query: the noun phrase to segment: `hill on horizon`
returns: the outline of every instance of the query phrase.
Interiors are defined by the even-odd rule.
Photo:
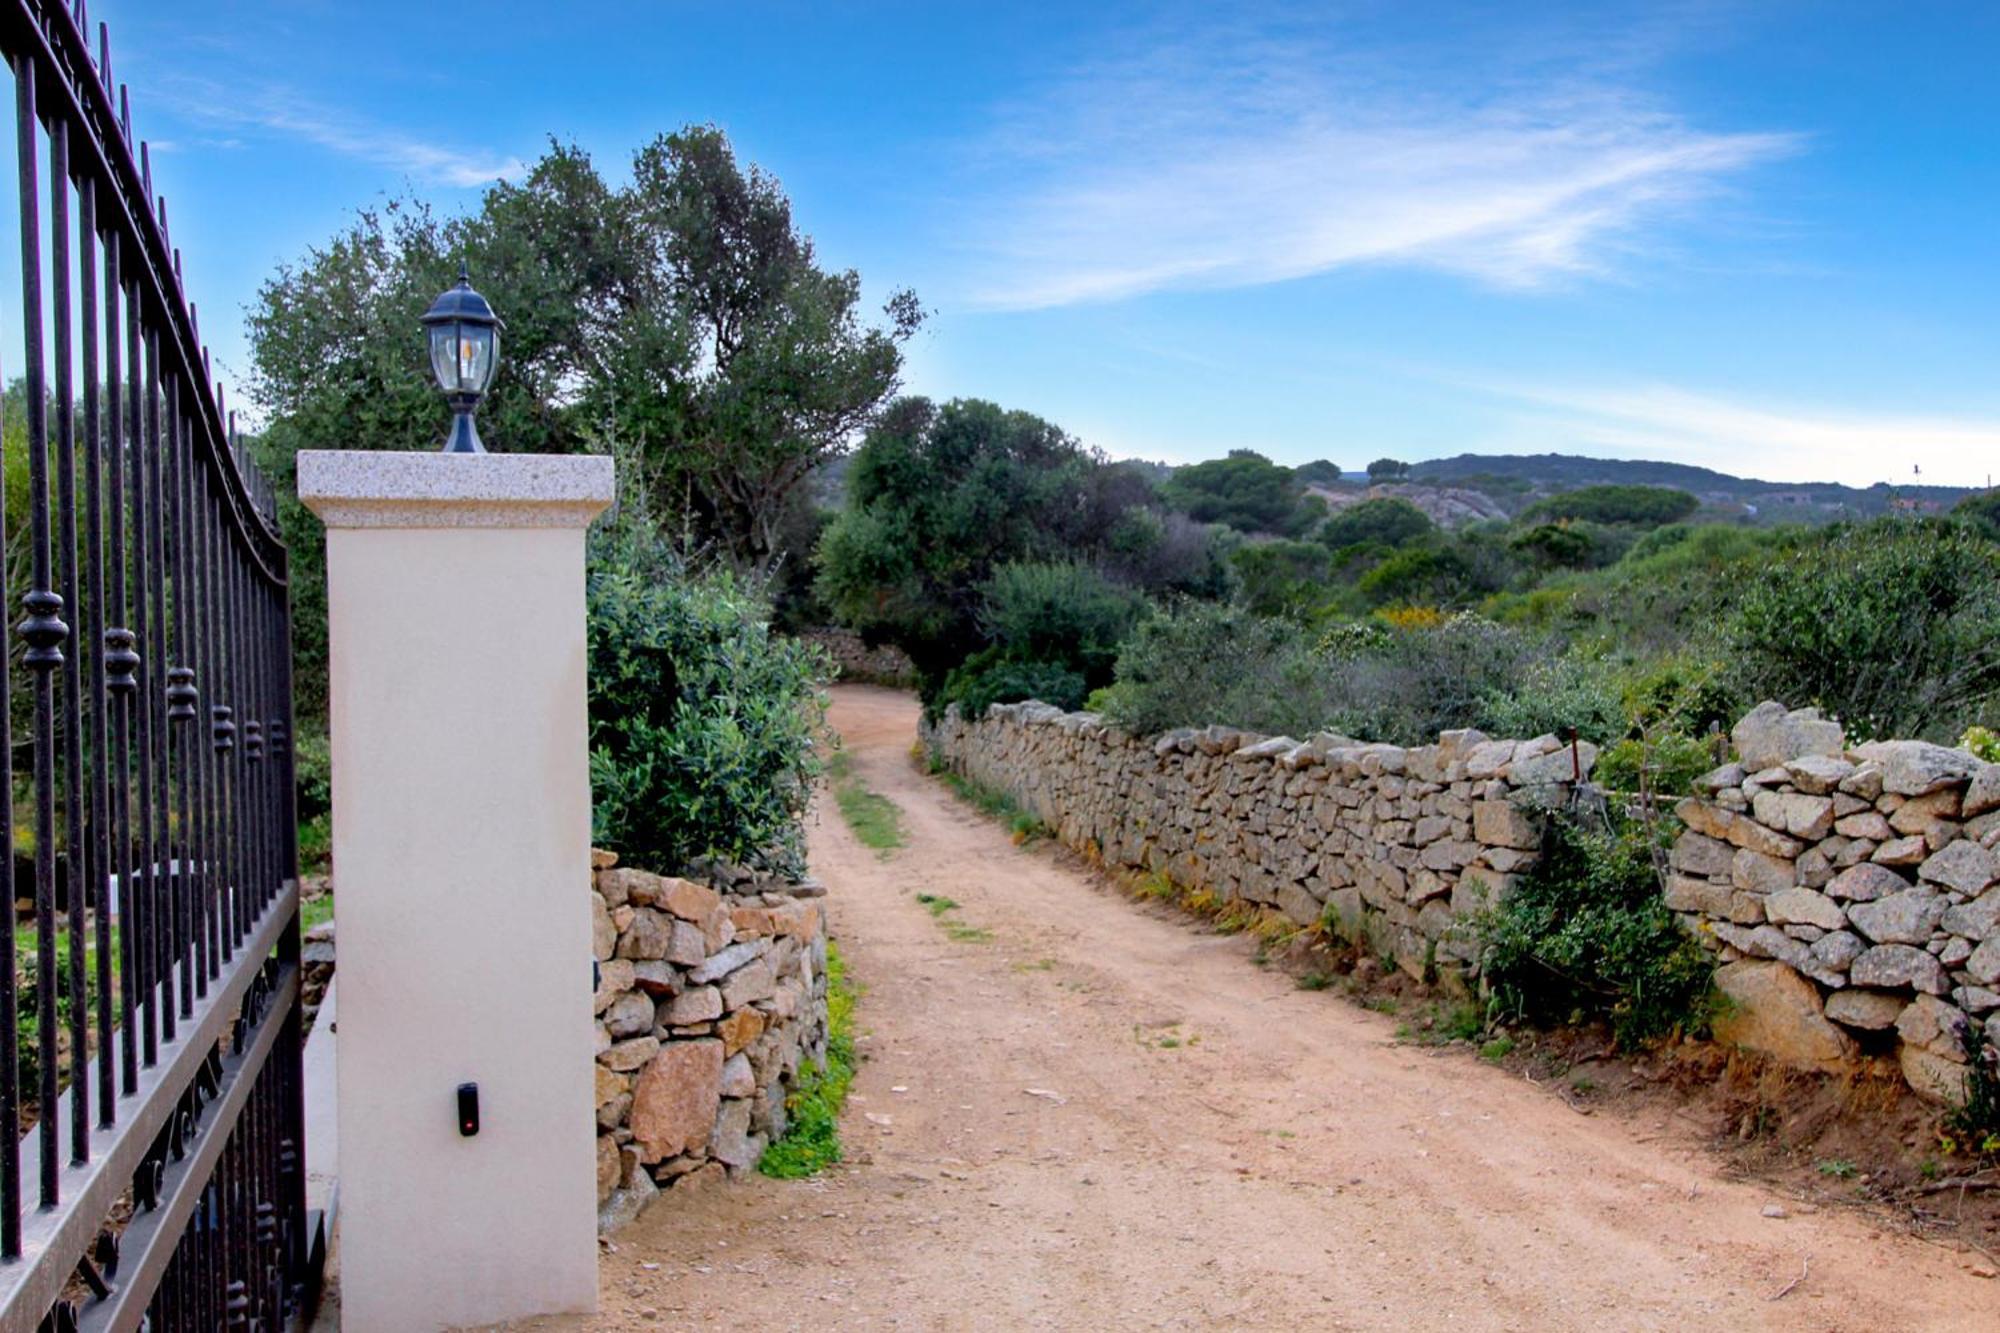
[[[1945,512],[1979,488],[1878,483],[1865,489],[1832,482],[1786,482],[1740,477],[1709,468],[1675,462],[1600,458],[1553,453],[1532,455],[1461,455],[1415,463],[1409,475],[1409,482],[1478,490],[1518,500],[1599,484],[1630,484],[1674,487],[1696,495],[1708,507],[1719,510],[1741,509],[1743,515],[1761,521],[1828,521],[1845,517],[1868,518],[1895,511]]]

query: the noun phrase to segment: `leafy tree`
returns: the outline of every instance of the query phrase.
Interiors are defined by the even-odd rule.
[[[1359,545],[1376,544],[1393,548],[1436,535],[1437,528],[1428,515],[1406,500],[1398,498],[1373,498],[1350,506],[1334,514],[1319,531],[1318,539],[1333,550]]]
[[[980,400],[955,400],[940,407],[923,398],[904,398],[893,405],[867,437],[848,469],[848,506],[828,528],[818,550],[818,593],[842,622],[868,635],[898,642],[931,685],[983,643],[978,618],[981,589],[1002,565],[1021,560],[1062,560],[1085,552],[1090,544],[1090,481],[1097,459],[1073,438],[1043,419]]]
[[[1546,569],[1583,568],[1595,564],[1596,546],[1585,526],[1566,522],[1548,522],[1539,524],[1517,535],[1510,543],[1510,547]]]
[[[295,497],[295,453],[306,448],[406,450],[443,442],[450,412],[434,386],[417,317],[454,279],[462,223],[444,224],[424,206],[393,203],[358,215],[352,226],[267,280],[249,314],[252,398],[269,414],[269,425],[250,445],[279,496],[279,528],[289,547],[298,706],[309,717],[325,708],[326,616],[322,529]],[[536,271],[540,238],[510,234],[508,262],[478,269],[477,281],[510,322],[503,339],[505,364],[481,410],[482,434],[490,450],[562,453],[583,447],[577,416],[550,397],[574,369],[575,341],[545,313],[546,287],[516,293],[509,275]],[[570,150],[555,150],[506,196],[519,208],[527,197],[562,197],[572,189],[579,162]]]
[[[1397,604],[1411,605],[1448,606],[1460,600],[1472,585],[1470,573],[1453,549],[1414,546],[1395,553],[1362,576],[1355,586],[1367,605],[1373,607]]]
[[[674,503],[692,494],[740,563],[760,564],[778,551],[777,538],[794,495],[813,469],[845,448],[898,389],[902,344],[925,317],[913,293],[897,290],[885,305],[886,327],[871,327],[860,317],[860,275],[820,269],[812,244],[792,223],[790,204],[778,182],[754,166],[745,172],[721,130],[701,125],[659,138],[637,153],[629,202],[634,229],[654,266],[645,276],[659,305],[634,312],[637,335],[624,342],[621,383],[632,397],[622,425],[652,469],[657,503]],[[692,358],[684,364],[660,357],[682,333],[692,340]]]
[[[1293,535],[1310,525],[1316,514],[1302,503],[1303,486],[1291,470],[1278,465],[1254,451],[1238,449],[1227,456],[1177,469],[1162,491],[1168,502],[1198,521],[1225,524],[1240,531]]]
[[[1233,543],[1242,540],[1231,528],[1199,523],[1182,513],[1135,506],[1122,511],[1104,534],[1103,568],[1123,581],[1154,594],[1184,595],[1212,599],[1225,596],[1228,589],[1227,557]]]
[[[1239,601],[1258,615],[1298,615],[1306,612],[1325,600],[1325,584],[1331,557],[1326,547],[1317,543],[1282,540],[1244,544],[1232,553],[1231,562],[1240,584]]]
[[[1298,466],[1293,469],[1293,476],[1299,481],[1308,485],[1330,485],[1341,480],[1342,470],[1337,464],[1321,458]]]
[[[443,438],[449,413],[432,383],[417,317],[455,277],[461,259],[506,322],[501,372],[481,410],[482,436],[493,451],[574,452],[599,437],[627,441],[626,465],[647,475],[657,513],[680,517],[688,544],[713,543],[743,567],[769,565],[796,522],[802,481],[862,429],[896,388],[901,345],[922,319],[913,295],[896,292],[878,325],[861,317],[857,275],[820,269],[775,180],[739,166],[721,131],[699,126],[657,140],[637,153],[631,185],[611,187],[582,150],[555,142],[519,183],[493,185],[472,214],[447,219],[406,200],[359,213],[352,224],[267,280],[250,310],[251,393],[270,423],[252,447],[283,495],[280,521],[292,551],[301,709],[324,707],[324,595],[318,524],[293,500],[293,455],[303,448],[412,449]]]
[[[1548,522],[1581,521],[1652,528],[1682,522],[1693,515],[1701,502],[1688,492],[1668,487],[1641,485],[1595,485],[1559,494],[1534,504],[1523,516],[1524,520]]]
[[[1372,461],[1367,467],[1367,473],[1371,481],[1377,483],[1405,479],[1411,473],[1411,464],[1385,457]]]

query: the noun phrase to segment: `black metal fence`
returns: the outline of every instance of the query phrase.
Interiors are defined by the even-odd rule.
[[[274,530],[269,490],[242,455],[213,384],[143,144],[133,148],[126,91],[113,81],[107,37],[91,30],[81,0],[0,0],[0,49],[13,73],[18,164],[19,329],[0,310],[0,379],[6,383],[0,606],[19,607],[0,680],[0,899],[14,908],[14,945],[0,969],[0,1328],[281,1329],[298,1318],[307,1282],[298,993],[298,933],[285,554]]]

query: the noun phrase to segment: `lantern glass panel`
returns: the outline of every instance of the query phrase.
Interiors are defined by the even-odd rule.
[[[456,325],[457,341],[457,384],[461,392],[483,393],[491,380],[494,367],[495,331],[490,327],[460,322]]]
[[[431,325],[429,332],[429,346],[433,373],[441,389],[447,393],[457,392],[459,388],[455,352],[458,339],[456,325],[452,323]]]

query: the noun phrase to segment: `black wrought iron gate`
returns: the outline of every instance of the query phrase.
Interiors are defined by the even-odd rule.
[[[14,908],[14,948],[0,968],[0,1332],[46,1328],[279,1329],[298,1320],[307,1280],[296,874],[286,569],[269,491],[244,457],[211,378],[143,143],[134,149],[125,90],[114,82],[104,29],[91,33],[82,0],[0,0],[0,44],[14,79],[19,211],[18,325],[0,309],[0,380],[4,380],[4,522],[0,522],[0,607],[14,608],[0,684],[0,899]]]

